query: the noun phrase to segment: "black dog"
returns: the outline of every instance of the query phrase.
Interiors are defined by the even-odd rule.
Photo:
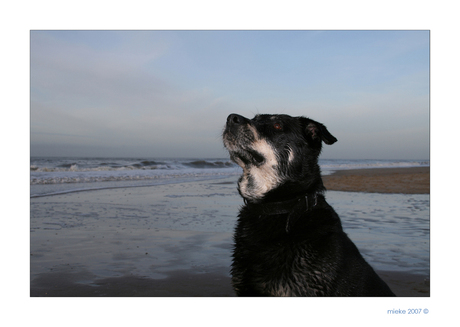
[[[287,115],[257,115],[251,120],[236,114],[228,116],[223,136],[224,144],[230,154],[231,159],[243,168],[243,173],[238,182],[238,190],[246,204],[241,208],[234,238],[235,243],[232,268],[232,284],[238,296],[395,296],[392,292],[363,258],[354,244],[343,231],[339,217],[325,199],[323,185],[317,160],[323,143],[332,144],[337,141],[322,124],[304,117],[291,117]]]

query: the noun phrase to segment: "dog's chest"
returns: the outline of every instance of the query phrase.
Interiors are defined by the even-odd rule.
[[[242,285],[251,285],[257,293],[274,296],[315,296],[323,294],[327,291],[324,287],[329,283],[323,283],[330,279],[330,271],[324,270],[325,265],[318,265],[320,255],[314,246],[297,234],[295,229],[287,233],[284,228],[285,220],[280,217],[278,221],[266,222],[266,226],[247,224],[240,222],[235,235],[235,245],[233,271],[234,283]]]
[[[253,252],[248,256],[248,260],[244,265],[245,274],[241,282],[245,284],[250,284],[258,294],[273,296],[318,296],[326,294],[328,291],[326,288],[330,281],[329,272],[323,271],[323,267],[315,265],[316,255],[313,250],[307,247],[300,249],[294,249],[287,247],[283,248],[281,245],[277,244],[278,248],[269,248],[264,251],[259,248],[259,252]]]

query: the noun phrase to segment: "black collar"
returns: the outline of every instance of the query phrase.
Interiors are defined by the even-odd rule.
[[[318,197],[321,193],[308,193],[288,200],[276,202],[269,202],[255,203],[248,201],[244,198],[244,202],[249,209],[255,209],[259,212],[261,216],[269,216],[274,215],[287,214],[286,227],[286,232],[288,233],[290,229],[290,226],[294,224],[297,219],[304,213],[312,209],[318,205]]]

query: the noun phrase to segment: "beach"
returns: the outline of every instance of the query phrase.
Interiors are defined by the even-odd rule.
[[[430,194],[430,167],[412,167],[410,168],[383,168],[361,169],[339,170],[330,175],[323,176],[323,181],[325,186],[328,190],[356,192],[377,193],[392,193],[415,194]]]
[[[233,231],[239,207],[244,204],[236,189],[237,175],[224,178],[139,187],[103,189],[30,198],[30,293],[32,297],[56,296],[60,297],[131,296],[168,297],[235,297],[230,281],[230,271]],[[323,177],[327,189],[326,198],[339,214],[346,232],[359,248],[365,258],[388,284],[397,296],[408,297],[430,296],[429,275],[429,167],[344,170]]]

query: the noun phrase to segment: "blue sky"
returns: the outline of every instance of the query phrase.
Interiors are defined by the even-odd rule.
[[[30,32],[31,122],[31,156],[117,156],[162,157],[226,157],[220,137],[227,115],[237,113],[250,117],[258,113],[285,113],[294,116],[303,115],[322,122],[339,141],[335,145],[324,147],[323,158],[352,159],[429,159],[429,52],[429,31],[35,31]]]

